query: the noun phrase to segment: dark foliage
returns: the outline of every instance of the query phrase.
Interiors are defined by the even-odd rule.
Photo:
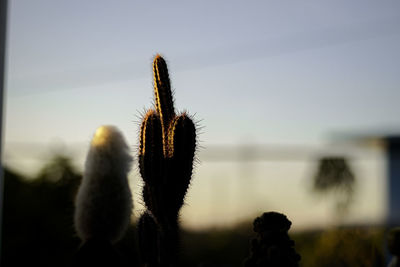
[[[29,180],[8,169],[4,169],[4,196],[2,238],[2,256],[0,265],[5,267],[14,266],[71,266],[81,243],[74,230],[73,221],[74,201],[76,192],[82,176],[73,168],[66,157],[57,156],[48,164],[42,170],[36,178]],[[132,226],[123,240],[116,244],[116,248],[121,254],[123,259],[135,264],[137,247],[134,240],[135,230]]]

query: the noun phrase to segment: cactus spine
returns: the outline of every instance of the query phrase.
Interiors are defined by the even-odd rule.
[[[183,204],[185,195],[191,178],[196,145],[196,131],[195,124],[185,112],[177,116],[174,109],[173,100],[167,66],[165,60],[158,54],[153,61],[155,104],[155,109],[150,109],[145,115],[141,125],[139,152],[139,165],[140,173],[144,182],[143,196],[148,212],[144,213],[139,222],[139,235],[143,237],[140,242],[141,249],[151,248],[153,255],[148,255],[148,249],[146,253],[142,253],[142,257],[148,266],[173,266],[176,262],[178,242],[178,222],[179,210]],[[155,249],[149,242],[158,245]],[[155,262],[149,258],[156,259]]]

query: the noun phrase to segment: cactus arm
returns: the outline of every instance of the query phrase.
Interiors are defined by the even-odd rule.
[[[167,135],[169,124],[175,115],[172,93],[171,89],[169,76],[167,66],[165,60],[159,55],[157,55],[154,60],[153,65],[154,82],[154,86],[155,100],[156,110],[160,117],[162,124],[162,128],[164,140],[164,145],[166,146]],[[167,147],[165,146],[164,149],[164,153],[167,154]]]
[[[193,162],[196,146],[196,130],[193,121],[185,114],[175,117],[170,126],[168,140],[169,148],[168,152],[169,163],[168,168],[170,176],[173,181],[172,186],[169,191],[173,192],[173,196],[171,196],[172,201],[171,205],[179,211],[179,210],[183,204],[184,197],[191,180],[193,166]]]
[[[149,110],[146,114],[143,120],[141,127],[140,135],[139,156],[139,167],[141,175],[145,182],[153,185],[160,182],[160,177],[162,169],[163,152],[162,133],[162,128],[160,119],[157,113],[153,110]]]

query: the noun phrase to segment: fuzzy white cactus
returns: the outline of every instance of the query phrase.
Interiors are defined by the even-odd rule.
[[[133,206],[131,193],[129,187],[127,177],[131,167],[132,159],[129,153],[129,149],[122,135],[115,126],[101,126],[96,132],[91,142],[85,165],[85,169],[82,181],[77,195],[74,219],[76,232],[83,242],[93,239],[107,240],[113,243],[121,239],[130,223],[130,219]]]

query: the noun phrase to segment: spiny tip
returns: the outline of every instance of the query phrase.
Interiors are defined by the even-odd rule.
[[[164,59],[158,52],[154,58],[154,61],[160,60],[164,60]]]

